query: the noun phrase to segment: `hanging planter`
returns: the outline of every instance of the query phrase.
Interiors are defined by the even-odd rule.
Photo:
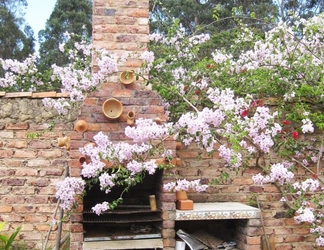
[[[188,198],[187,194],[185,190],[179,190],[181,191],[176,191],[176,200],[187,200]]]
[[[127,119],[126,121],[127,125],[132,126],[134,124],[135,118],[135,112],[131,111],[129,111],[127,115]]]
[[[69,150],[70,148],[70,137],[66,136],[64,137],[58,138],[58,147],[62,147],[66,146],[66,150]]]
[[[90,145],[93,147],[96,147],[96,143],[92,142],[86,142],[84,145],[84,147]]]
[[[182,191],[176,191],[176,209],[181,210],[192,210],[194,206],[194,204],[193,200],[189,200],[187,194],[185,190],[180,190]]]
[[[119,77],[121,83],[128,85],[129,84],[133,83],[135,80],[135,76],[134,72],[130,71],[125,71],[121,73]]]
[[[111,119],[116,119],[120,117],[123,111],[123,107],[122,103],[118,100],[113,98],[109,98],[111,99],[108,99],[103,103],[102,108],[103,112],[105,116]]]
[[[154,122],[159,125],[163,124],[162,123],[162,121],[160,117],[156,117],[155,119],[154,117]]]
[[[80,164],[82,165],[82,164],[86,162],[86,156],[85,155],[81,155],[78,159]]]
[[[84,132],[88,129],[88,125],[86,121],[84,120],[79,120],[75,123],[74,127],[74,131],[75,130],[78,132]]]

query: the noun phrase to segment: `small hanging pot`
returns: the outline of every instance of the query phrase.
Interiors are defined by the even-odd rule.
[[[178,141],[176,141],[176,150],[180,150],[182,147],[182,142]]]
[[[176,191],[176,200],[187,200],[188,198],[186,191],[182,190],[178,191]]]
[[[114,164],[114,163],[103,159],[99,160],[106,165],[105,166],[104,168],[112,168]]]
[[[84,132],[88,129],[88,125],[86,121],[84,120],[79,120],[75,123],[74,127],[74,131],[75,130],[78,132]]]
[[[86,142],[84,145],[84,147],[90,145],[93,147],[96,147],[96,143],[94,142],[93,142],[89,141],[91,142]]]
[[[121,83],[128,85],[129,84],[133,83],[135,80],[135,76],[134,72],[130,71],[125,71],[121,73],[119,77]]]
[[[157,124],[160,125],[162,124],[162,122],[161,118],[157,117],[156,118],[155,117],[153,121]]]
[[[79,161],[81,165],[85,162],[86,162],[86,156],[82,155],[79,157]]]
[[[109,98],[111,99],[108,99],[103,103],[102,108],[103,112],[105,116],[111,119],[116,119],[120,117],[123,111],[123,107],[122,103],[118,100],[113,98]]]
[[[135,112],[131,111],[129,111],[127,115],[127,119],[126,121],[127,125],[132,126],[134,124],[135,118]]]
[[[66,146],[66,150],[69,150],[70,148],[70,137],[66,136],[64,137],[58,138],[58,147],[62,147]]]

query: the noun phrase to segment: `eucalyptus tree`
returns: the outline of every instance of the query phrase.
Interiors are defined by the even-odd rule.
[[[303,18],[307,18],[312,17],[324,11],[324,1],[322,0],[275,0],[275,1],[279,8],[279,15],[282,21],[290,21],[291,19],[290,17],[292,13],[299,16]]]
[[[71,48],[75,41],[87,40],[91,39],[92,31],[92,0],[57,0],[54,9],[46,23],[45,29],[40,31],[38,35],[40,46],[39,53],[40,57],[39,64],[40,70],[45,70],[49,68],[54,64],[61,66],[67,65],[69,61],[68,57],[59,50],[61,44],[65,44],[69,40],[70,45]],[[67,34],[75,34],[78,36],[72,36],[70,40]]]
[[[0,0],[0,58],[6,59],[10,58],[20,60],[25,59],[30,54],[34,52],[34,40],[33,36],[34,34],[32,29],[26,22],[24,18],[24,11],[27,6],[26,0]]]
[[[235,26],[234,16],[238,16],[245,19],[245,22],[252,24],[256,24],[265,18],[270,19],[278,15],[277,7],[272,0],[162,0],[164,1],[155,0],[150,2],[151,18],[151,31],[165,32],[175,18],[179,19],[183,26],[189,34],[196,32],[203,28],[203,32],[210,31],[216,31],[218,32],[231,29]]]
[[[246,25],[254,30],[256,36],[263,36],[264,32],[272,28],[274,23],[278,16],[278,7],[274,4],[272,0],[162,0],[155,0],[150,2],[150,28],[152,33],[157,32],[165,34],[172,32],[169,28],[177,19],[185,30],[187,35],[206,33],[210,34],[211,38],[210,42],[206,43],[200,53],[202,57],[209,56],[215,48],[227,50],[230,53],[235,55],[240,49],[236,46],[244,47],[247,44],[237,44],[233,46],[235,38],[241,31],[242,24]]]

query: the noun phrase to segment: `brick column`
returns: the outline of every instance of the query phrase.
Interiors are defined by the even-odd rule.
[[[235,242],[237,243],[237,247],[240,249],[245,250],[260,250],[261,246],[261,237],[263,234],[262,226],[261,221],[258,217],[254,219],[244,220],[239,220],[237,226],[237,231],[235,235]]]
[[[122,56],[126,56],[131,55],[124,65],[120,67],[120,71],[136,69],[141,66],[141,62],[136,55],[147,49],[147,44],[149,41],[149,21],[148,17],[149,13],[149,0],[121,0],[117,1],[113,0],[94,0],[93,15],[93,45],[105,48],[114,53],[116,53]]]
[[[119,66],[119,72],[109,76],[107,81],[95,92],[88,95],[81,108],[81,112],[78,119],[85,119],[88,123],[88,130],[83,133],[74,132],[71,134],[70,169],[71,176],[80,176],[80,164],[77,159],[80,155],[78,149],[88,142],[93,140],[93,136],[100,131],[108,135],[110,139],[116,141],[127,140],[124,134],[124,130],[126,126],[126,116],[129,111],[135,112],[137,118],[149,118],[153,119],[159,117],[162,121],[166,121],[167,117],[164,113],[164,109],[160,97],[154,92],[144,88],[140,80],[128,85],[124,85],[119,82],[119,73],[126,70],[137,70],[141,65],[142,61],[139,59],[142,52],[147,49],[147,44],[149,40],[149,22],[148,18],[149,10],[149,0],[138,0],[134,1],[124,0],[94,0],[93,13],[93,42],[94,46],[105,48],[111,52],[128,58],[123,65]],[[162,223],[162,233],[165,242],[164,244],[172,249],[174,248],[174,223],[175,207],[173,194],[166,194],[160,193],[159,202],[158,206],[164,210],[162,215],[165,222]],[[70,249],[82,249],[83,240],[82,206],[71,216],[71,236]],[[107,98],[115,98],[122,102],[123,106],[123,114],[116,120],[110,120],[105,117],[102,112],[102,105]],[[170,140],[168,147],[175,148],[175,142]]]

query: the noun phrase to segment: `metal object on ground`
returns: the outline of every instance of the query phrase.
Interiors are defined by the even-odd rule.
[[[177,234],[182,240],[186,242],[186,243],[190,248],[192,250],[198,250],[205,249],[209,249],[208,246],[207,246],[196,239],[184,231],[180,229],[177,232]]]

